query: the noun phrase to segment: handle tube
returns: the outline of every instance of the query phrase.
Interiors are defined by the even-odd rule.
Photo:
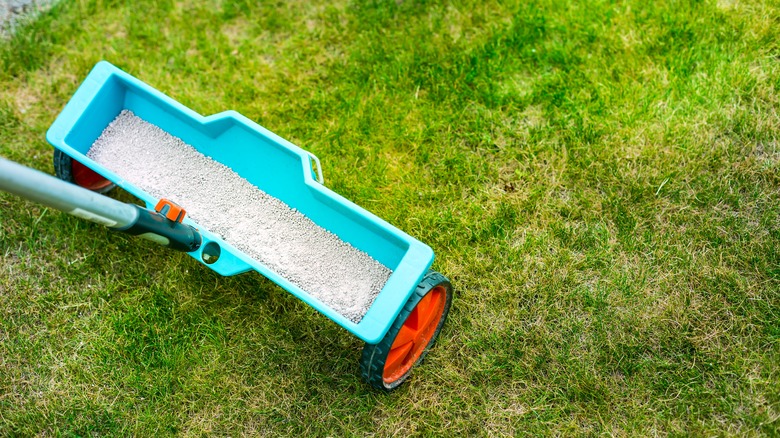
[[[201,243],[201,235],[194,227],[169,220],[162,215],[134,205],[124,203],[58,179],[52,176],[0,157],[0,190],[17,195],[23,198],[108,227],[113,230],[140,236],[176,250],[188,252],[197,250]]]
[[[96,223],[109,227],[127,227],[136,221],[138,214],[137,209],[130,205],[63,181],[42,172],[24,166],[0,157],[0,189],[21,197]]]

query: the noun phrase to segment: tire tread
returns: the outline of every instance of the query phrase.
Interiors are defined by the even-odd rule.
[[[428,352],[435,342],[448,314],[451,305],[453,293],[451,284],[445,276],[435,271],[429,271],[419,283],[383,339],[377,344],[366,344],[363,350],[360,363],[361,376],[368,384],[377,389],[388,391],[394,389],[407,379],[413,369],[423,361]],[[415,364],[413,364],[409,371],[397,380],[389,384],[385,383],[383,377],[385,361],[394,340],[401,327],[419,302],[427,293],[439,285],[444,285],[447,294],[445,306],[442,316],[430,341]]]

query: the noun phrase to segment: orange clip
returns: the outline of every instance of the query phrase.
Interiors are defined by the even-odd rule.
[[[155,211],[165,216],[169,220],[180,223],[185,218],[186,212],[183,208],[171,201],[166,199],[161,199],[155,207]]]

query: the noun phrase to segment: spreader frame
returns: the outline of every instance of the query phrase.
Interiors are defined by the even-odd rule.
[[[257,271],[369,344],[380,342],[433,262],[434,254],[430,247],[322,185],[322,169],[316,156],[280,137],[235,111],[228,111],[204,117],[106,61],[102,61],[94,67],[47,132],[47,139],[53,146],[143,201],[149,209],[154,207],[159,200],[87,157],[87,151],[110,122],[125,108],[138,116],[186,142],[202,153],[227,166],[256,186],[301,212],[314,222],[367,254],[394,271],[362,320],[355,324],[300,288],[188,218],[183,221],[199,229],[204,243],[191,256],[219,274],[229,276],[252,270]],[[212,242],[221,247],[221,255],[215,263],[205,264],[202,252]]]

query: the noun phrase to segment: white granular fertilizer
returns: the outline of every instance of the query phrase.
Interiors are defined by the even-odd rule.
[[[86,155],[153,196],[172,200],[183,207],[193,220],[329,306],[355,323],[360,321],[393,271],[316,224],[299,212],[259,189],[226,166],[200,153],[180,139],[124,110],[103,132]]]

